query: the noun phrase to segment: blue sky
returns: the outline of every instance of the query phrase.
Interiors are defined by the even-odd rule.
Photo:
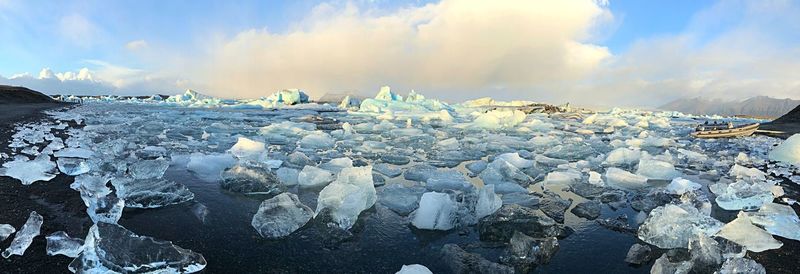
[[[316,96],[335,90],[370,94],[382,84],[390,84],[403,90],[413,89],[455,100],[491,93],[503,98],[558,100],[560,96],[583,98],[587,92],[622,98],[638,93],[652,93],[659,101],[685,96],[742,97],[765,94],[780,97],[798,96],[798,82],[782,72],[798,65],[797,56],[800,25],[800,14],[796,1],[689,1],[578,0],[570,1],[501,1],[489,3],[478,1],[234,1],[44,1],[0,0],[0,45],[0,81],[77,92],[64,81],[36,82],[40,69],[49,68],[56,74],[88,69],[101,92],[138,93],[173,92],[189,87],[224,97],[258,97],[270,90],[294,87],[309,89]],[[30,73],[29,79],[8,79],[21,73]],[[58,79],[73,79],[60,74]],[[723,57],[740,55],[730,60]],[[625,103],[642,104],[634,100]]]

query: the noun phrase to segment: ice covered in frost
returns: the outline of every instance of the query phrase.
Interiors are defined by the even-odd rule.
[[[195,195],[184,185],[170,180],[162,179],[148,179],[140,180],[125,178],[121,178],[110,181],[116,190],[116,195],[125,201],[125,206],[133,208],[157,208],[173,204],[177,204],[192,200]]]
[[[29,217],[26,222],[16,234],[9,247],[2,252],[3,258],[8,258],[12,255],[17,255],[22,256],[26,250],[31,244],[34,238],[40,234],[40,230],[43,223],[43,217],[33,210],[29,215]]]
[[[678,177],[674,178],[666,188],[666,192],[672,194],[681,195],[685,193],[700,189],[701,185],[692,181]]]
[[[712,236],[722,228],[723,224],[717,220],[709,216],[704,214],[692,206],[684,204],[680,206],[671,204],[667,204],[653,209],[643,224],[639,227],[638,236],[643,241],[661,248],[687,248],[690,240],[696,235]]]
[[[800,134],[796,134],[784,140],[781,144],[774,148],[769,152],[768,156],[770,160],[782,162],[795,165],[796,166],[800,166]]]
[[[6,239],[12,234],[17,231],[16,230],[13,226],[12,226],[8,224],[0,224],[0,242],[4,241]]]
[[[166,159],[160,158],[159,159],[145,160],[140,160],[135,162],[128,166],[128,173],[135,179],[157,179],[162,178],[170,163]]]
[[[75,273],[107,273],[111,272],[128,273],[192,273],[200,271],[205,268],[207,262],[201,254],[177,246],[168,241],[164,241],[145,236],[140,236],[119,225],[101,222],[93,224],[86,237],[83,252],[69,264],[69,270]]]
[[[62,231],[58,231],[46,236],[47,245],[46,248],[47,255],[53,256],[58,255],[62,255],[73,258],[77,257],[82,251],[84,243],[84,239],[70,237],[66,232]]]
[[[353,167],[343,168],[335,181],[323,188],[319,195],[315,215],[320,213],[324,209],[330,209],[331,218],[343,229],[350,229],[355,223],[360,213],[365,210],[370,208],[375,204],[377,197],[373,183],[371,166]]]
[[[301,203],[296,195],[291,193],[283,193],[262,202],[256,214],[253,216],[251,224],[262,237],[267,238],[280,238],[288,235],[305,225],[313,216],[313,211],[308,207]]]
[[[473,127],[491,130],[494,130],[512,128],[524,121],[526,117],[525,113],[519,110],[513,109],[495,109],[478,115],[472,123]]]
[[[296,179],[300,187],[306,187],[310,188],[317,187],[321,187],[326,185],[331,182],[335,179],[335,174],[327,170],[312,166],[305,166],[299,173]]]
[[[610,186],[627,189],[636,189],[643,188],[647,186],[647,178],[641,175],[633,174],[624,170],[612,167],[607,169],[605,174],[607,182]]]
[[[411,223],[414,226],[421,229],[436,230],[449,230],[454,228],[458,209],[458,205],[447,193],[432,192],[428,192],[423,194],[419,202],[419,208],[413,212]]]
[[[800,240],[800,219],[794,210],[791,206],[773,203],[766,203],[756,212],[748,212],[747,214],[753,224],[763,227],[768,233],[786,238],[797,240]]]
[[[503,204],[501,197],[494,192],[495,185],[485,185],[478,193],[478,200],[475,209],[477,219],[479,219],[492,214],[498,210]]]
[[[399,271],[394,274],[434,274],[428,268],[422,265],[418,264],[413,264],[411,265],[403,265]]]
[[[43,154],[41,154],[33,160],[28,160],[23,157],[16,158],[14,161],[4,163],[2,169],[0,169],[0,174],[20,180],[23,185],[29,185],[35,182],[42,181],[48,181],[56,177],[56,164],[50,160],[50,156]]]
[[[750,219],[745,212],[740,212],[736,219],[722,227],[717,236],[724,238],[746,247],[748,251],[759,252],[767,250],[780,248],[783,244],[779,241],[775,240],[770,234],[752,224]]]
[[[256,157],[265,151],[266,151],[265,144],[261,142],[249,139],[245,137],[239,137],[237,143],[232,146],[229,150],[229,152],[238,158],[242,158],[249,159]]]
[[[187,170],[193,173],[202,180],[208,182],[215,182],[220,180],[221,173],[226,169],[231,167],[236,163],[236,159],[232,156],[228,154],[212,154],[192,153],[189,158],[189,161],[186,166]]]
[[[637,174],[646,177],[650,179],[667,180],[671,180],[676,177],[680,175],[678,171],[676,171],[674,165],[668,162],[651,159],[640,159],[637,170]]]

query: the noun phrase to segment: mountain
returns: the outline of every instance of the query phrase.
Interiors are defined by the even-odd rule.
[[[765,96],[757,96],[741,101],[725,101],[718,99],[690,98],[680,99],[670,102],[658,108],[664,110],[679,111],[685,113],[703,115],[713,115],[715,114],[728,116],[739,115],[770,118],[778,117],[785,114],[800,105],[800,100],[784,99],[778,99]]]
[[[797,106],[792,110],[780,117],[776,119],[771,122],[763,124],[760,129],[784,132],[783,134],[775,134],[780,137],[787,138],[794,134],[800,133],[800,106]]]
[[[54,99],[37,91],[32,90],[24,87],[12,86],[4,85],[0,85],[0,104],[13,104],[36,103],[52,103],[56,102]]]

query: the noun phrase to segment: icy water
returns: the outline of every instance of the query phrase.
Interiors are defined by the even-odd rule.
[[[385,204],[383,190],[395,184],[424,189],[427,183],[406,179],[416,165],[426,163],[439,167],[429,173],[456,170],[473,186],[463,195],[474,195],[488,180],[521,183],[496,197],[504,197],[520,190],[541,202],[554,192],[558,199],[572,200],[565,212],[563,224],[575,232],[558,240],[559,248],[549,263],[537,265],[533,273],[649,273],[655,259],[665,251],[654,246],[653,258],[641,266],[624,262],[631,245],[644,242],[637,237],[638,216],[666,203],[698,205],[711,211],[711,216],[725,224],[736,218],[737,210],[721,210],[708,187],[719,182],[732,184],[737,166],[774,170],[764,181],[755,182],[755,186],[790,182],[791,168],[767,162],[766,154],[779,140],[767,137],[754,137],[726,140],[697,140],[687,136],[703,120],[692,117],[636,111],[616,111],[581,119],[558,118],[542,114],[527,115],[522,122],[496,121],[503,126],[488,129],[464,109],[455,110],[451,120],[418,116],[406,119],[356,112],[332,112],[308,110],[254,110],[187,108],[125,103],[92,102],[63,113],[52,113],[59,120],[73,120],[84,126],[67,130],[66,146],[88,148],[95,154],[87,161],[92,173],[117,178],[141,176],[131,166],[157,158],[170,162],[162,178],[178,185],[161,193],[142,192],[132,196],[155,202],[158,208],[125,208],[117,224],[137,234],[167,241],[203,255],[207,263],[204,273],[395,273],[403,265],[422,264],[435,273],[452,272],[441,253],[442,246],[453,243],[492,262],[498,262],[508,249],[506,243],[481,241],[474,218],[475,205],[458,205],[465,211],[451,221],[456,228],[445,231],[420,229],[410,224],[414,214],[399,214]],[[295,163],[300,152],[308,165],[324,167],[332,158],[350,158],[358,165],[386,164],[403,172],[396,178],[373,172],[374,176],[386,182],[376,182],[377,203],[359,214],[356,224],[343,234],[315,218],[289,236],[273,240],[262,238],[250,224],[261,203],[274,195],[234,193],[221,188],[219,174],[205,170],[221,170],[233,165],[216,156],[240,163],[248,161],[269,170],[278,168],[275,164],[300,170],[304,167]],[[600,193],[621,193],[622,201],[602,202],[599,220],[625,216],[628,229],[613,229],[575,215],[569,211],[581,202],[598,198]],[[663,193],[671,178],[679,176],[701,185],[688,195],[672,195],[669,201],[656,202],[642,214],[631,205],[635,199],[651,200]],[[493,164],[498,156],[510,153],[520,167],[510,167],[501,175],[492,175],[486,170],[475,173],[465,165],[481,161]],[[287,186],[282,191],[296,194],[302,203],[314,210],[322,187],[306,188]],[[246,160],[232,149],[242,137],[266,145],[266,150]],[[587,186],[593,178],[589,171],[602,175],[598,195],[579,196],[574,188]],[[626,182],[612,182],[608,170],[620,167],[627,175],[617,181],[637,182],[645,174],[651,178],[628,190]],[[34,125],[31,131],[14,139],[22,155],[26,145],[39,138]],[[664,164],[651,170],[640,167],[647,159]],[[179,195],[174,204],[152,197]],[[757,194],[772,196],[770,188],[752,189]],[[182,185],[194,196],[184,200]],[[116,193],[121,191],[111,178]],[[200,161],[202,168],[190,167]]]

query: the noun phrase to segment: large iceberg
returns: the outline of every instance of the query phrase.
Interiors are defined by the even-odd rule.
[[[313,211],[308,207],[301,203],[296,195],[291,193],[282,193],[261,203],[257,213],[253,216],[251,224],[262,237],[269,238],[279,238],[290,234],[305,225],[313,216]]]
[[[371,208],[375,203],[377,199],[376,191],[373,184],[372,169],[371,165],[363,167],[353,167],[343,168],[339,174],[337,179],[322,190],[319,195],[315,214],[319,214],[324,209],[329,209],[332,218],[340,228],[345,229],[351,228],[357,220],[360,213],[365,210]]]

